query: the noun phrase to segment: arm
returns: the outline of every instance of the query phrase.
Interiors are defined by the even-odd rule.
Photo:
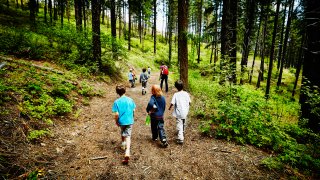
[[[168,110],[172,110],[171,109],[173,105],[174,104],[170,104],[170,106]]]
[[[119,126],[119,121],[118,123],[119,115],[117,111],[115,114],[115,121],[117,126]]]

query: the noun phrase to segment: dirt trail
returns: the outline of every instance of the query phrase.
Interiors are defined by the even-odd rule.
[[[259,161],[268,155],[249,146],[240,146],[214,139],[201,136],[198,130],[198,124],[197,120],[190,118],[186,132],[185,144],[183,146],[175,144],[175,121],[172,117],[170,112],[166,109],[165,126],[169,143],[168,148],[161,148],[160,143],[151,142],[151,136],[150,127],[144,124],[146,114],[145,108],[150,97],[150,85],[159,83],[157,75],[152,75],[149,81],[147,95],[141,96],[141,84],[137,83],[137,87],[133,88],[127,88],[127,96],[131,97],[137,105],[135,123],[133,127],[131,157],[128,167],[121,164],[124,153],[120,148],[120,135],[119,128],[115,125],[111,109],[113,102],[117,97],[114,86],[108,86],[104,84],[96,84],[96,86],[102,88],[106,93],[104,97],[97,97],[92,99],[89,106],[82,107],[82,112],[77,120],[68,120],[57,124],[53,130],[54,136],[50,142],[45,142],[46,146],[41,148],[46,149],[46,154],[54,155],[46,169],[48,177],[54,179],[238,179],[242,178],[247,179],[267,179],[280,178],[275,174],[259,168]],[[175,89],[169,85],[169,93],[165,94],[168,106]],[[102,159],[92,159],[98,157],[106,157]],[[42,156],[47,155],[42,152]]]

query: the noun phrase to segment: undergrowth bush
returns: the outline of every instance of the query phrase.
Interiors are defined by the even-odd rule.
[[[9,63],[0,70],[0,103],[4,103],[8,101],[8,97],[10,97],[10,101],[15,100],[21,115],[23,117],[34,122],[39,122],[39,125],[32,125],[27,136],[27,140],[33,140],[48,134],[48,132],[42,129],[53,124],[52,118],[56,117],[68,115],[73,112],[76,101],[81,94],[89,98],[96,94],[90,84],[79,82],[78,86],[74,85],[72,80],[65,78],[71,76],[71,75],[66,76],[53,73],[45,73],[41,70],[36,68],[18,64]]]
[[[194,114],[199,118],[203,119],[200,129],[204,134],[234,141],[240,144],[250,144],[268,150],[275,152],[275,156],[264,160],[262,163],[270,168],[282,169],[285,165],[304,170],[315,170],[320,168],[319,157],[320,137],[309,130],[298,126],[299,106],[298,102],[293,101],[289,98],[277,95],[272,96],[267,102],[264,97],[264,92],[255,89],[247,84],[242,86],[229,84],[221,85],[218,82],[203,78],[200,78],[200,73],[191,71],[190,86],[193,93],[196,97],[197,105],[194,109]]]

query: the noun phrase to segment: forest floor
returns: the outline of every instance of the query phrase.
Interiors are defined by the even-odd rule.
[[[41,164],[45,164],[44,168],[45,176],[49,179],[278,179],[285,176],[261,167],[260,161],[271,155],[251,146],[242,146],[231,143],[224,140],[219,140],[201,135],[198,128],[199,124],[199,120],[189,117],[185,135],[185,142],[182,146],[175,143],[175,120],[167,109],[165,115],[165,127],[168,138],[169,146],[166,148],[161,147],[160,142],[153,142],[151,139],[151,133],[150,126],[146,126],[144,122],[146,115],[145,109],[151,95],[150,88],[152,84],[159,84],[158,75],[153,73],[148,83],[148,90],[146,95],[141,95],[141,84],[137,83],[135,88],[127,88],[127,96],[132,97],[137,106],[135,115],[135,123],[133,127],[132,136],[131,157],[128,165],[122,165],[121,161],[124,157],[124,152],[120,148],[120,130],[116,125],[111,110],[113,102],[118,97],[115,91],[115,85],[108,85],[104,83],[95,83],[95,87],[107,93],[102,97],[94,97],[88,106],[81,106],[82,110],[80,116],[76,119],[69,119],[66,117],[58,121],[52,129],[53,137],[45,140],[42,143],[31,145],[30,150],[27,156],[32,156],[41,157]],[[169,92],[163,94],[166,98],[168,109],[173,93],[177,90],[169,84]]]

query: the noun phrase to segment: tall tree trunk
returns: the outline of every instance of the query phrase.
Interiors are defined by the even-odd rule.
[[[168,36],[169,37],[168,41],[169,45],[169,49],[168,56],[169,64],[171,64],[172,54],[172,39],[173,23],[174,23],[173,20],[173,0],[169,0],[168,9]]]
[[[229,76],[228,74],[228,79],[234,83],[236,83],[236,54],[237,50],[236,47],[237,25],[237,12],[238,0],[223,0],[223,15],[222,19],[221,40],[221,61],[223,61],[222,68],[226,69],[226,63],[228,60],[228,66],[229,66],[228,70]],[[226,76],[226,73],[225,75],[222,76]]]
[[[285,1],[285,5],[283,15],[283,19],[281,29],[280,38],[279,47],[278,58],[277,67],[278,71],[280,69],[281,59],[282,52],[283,42],[283,36],[285,27],[286,13],[287,4],[287,0]]]
[[[198,54],[197,62],[199,65],[200,61],[200,55],[201,39],[202,23],[202,12],[203,0],[200,0],[199,6],[198,9],[198,14],[199,12],[198,17],[198,45],[197,56]]]
[[[132,12],[131,7],[132,9],[131,4],[132,3],[131,0],[128,0],[128,8],[129,14],[128,12],[129,16],[128,31],[128,49],[130,52],[131,48],[131,41],[130,43],[131,39],[131,25],[132,27],[131,22],[132,24],[131,19],[131,10]]]
[[[53,16],[55,17],[53,17],[54,21],[58,20],[58,5],[57,4],[58,0],[53,0],[54,4],[54,12],[53,13],[55,14]]]
[[[87,24],[86,9],[86,1],[85,0],[81,0],[82,2],[82,8],[83,20],[83,24],[84,26],[83,27],[86,35],[87,33]]]
[[[53,22],[52,9],[52,0],[49,0],[48,3],[50,4],[48,4],[50,19],[50,24],[51,26]]]
[[[240,79],[240,84],[243,84],[243,76],[245,71],[246,73],[247,69],[248,59],[250,47],[250,40],[251,38],[254,21],[255,7],[255,0],[246,0],[246,4],[245,21],[245,25],[244,40],[242,48],[242,55],[240,71],[241,72]]]
[[[298,57],[298,62],[296,67],[295,80],[293,89],[292,93],[292,97],[296,96],[295,95],[295,93],[299,77],[300,74],[303,61],[303,50],[305,43],[305,35],[304,33],[301,40],[301,44]]]
[[[157,0],[153,0],[153,4],[154,12],[153,11],[154,17],[153,27],[154,43],[154,54],[156,54],[157,37],[157,31],[156,29],[157,25],[156,21],[157,15]]]
[[[63,23],[64,9],[64,0],[60,0],[60,16],[61,26],[63,29]]]
[[[182,80],[184,84],[184,86],[187,90],[189,88],[188,79],[188,48],[187,44],[188,24],[188,12],[189,0],[178,0],[178,59],[180,66],[180,80]]]
[[[259,19],[258,31],[257,33],[255,47],[253,59],[251,70],[249,79],[249,84],[251,84],[252,80],[253,72],[254,70],[255,60],[258,53],[258,47],[260,34],[260,30],[262,22],[262,18],[264,17],[262,17],[264,13],[264,11],[263,7],[261,7],[261,11]]]
[[[44,9],[44,20],[46,24],[47,22],[47,0],[45,0]]]
[[[30,0],[29,3],[30,17],[30,21],[32,25],[33,28],[35,26],[36,18],[35,20],[36,14],[36,0]]]
[[[115,0],[112,0],[110,1],[111,5],[110,11],[111,13],[111,27],[112,43],[112,47],[113,59],[116,60],[117,60],[117,54],[116,37],[116,13]]]
[[[108,9],[106,7],[106,16],[107,24],[107,28],[110,28],[110,24],[109,20]]]
[[[76,27],[78,31],[82,31],[82,0],[76,0],[74,1],[75,9],[75,15],[76,23]]]
[[[24,1],[23,0],[19,1],[21,2],[21,6],[20,6],[23,11],[24,7]]]
[[[122,22],[121,21],[122,17],[120,16],[122,16],[121,11],[121,2],[123,1],[119,0],[118,3],[118,8],[117,6],[118,10],[118,14],[119,26],[119,32],[118,30],[119,36],[119,40],[121,38],[122,26]]]
[[[280,66],[280,70],[277,83],[277,86],[280,86],[281,84],[283,71],[285,59],[285,57],[287,49],[287,44],[289,36],[290,28],[291,24],[292,14],[294,4],[294,0],[291,0],[290,2],[290,6],[289,8],[287,24],[286,29],[284,41],[282,56],[280,64],[281,64]]]
[[[94,62],[98,63],[100,71],[103,71],[102,67],[101,54],[101,49],[100,30],[100,19],[101,5],[100,0],[92,0],[92,36],[93,54],[93,58]]]
[[[39,13],[39,9],[40,5],[39,4],[39,0],[36,0],[36,13]]]
[[[271,50],[270,55],[269,66],[267,82],[266,89],[265,99],[269,99],[270,89],[271,80],[273,65],[274,51],[275,43],[277,32],[278,24],[278,20],[280,5],[281,0],[277,0],[276,15],[275,13],[274,23],[274,27],[273,31],[272,42],[270,52]]]
[[[126,7],[125,9],[126,5],[125,1],[123,1],[123,33],[125,37],[126,27]]]
[[[70,22],[70,4],[69,0],[66,0],[66,14],[68,21],[69,24]]]
[[[265,48],[266,48],[265,45],[267,30],[268,15],[269,11],[269,3],[270,1],[268,0],[266,6],[267,7],[263,7],[261,8],[266,8],[264,16],[265,17],[264,19],[263,36],[262,42],[261,55],[260,67],[257,83],[256,87],[259,88],[260,88],[260,84],[264,79],[264,64]]]
[[[216,1],[215,14],[215,20],[216,24],[215,22],[214,33],[215,31],[214,40],[214,68],[216,65],[217,60],[218,62],[218,36],[219,38],[218,31],[218,9],[220,5],[219,1],[220,0]]]
[[[18,0],[16,0],[16,8],[18,9],[19,8],[19,4]]]
[[[102,20],[102,24],[105,25],[105,6],[103,3],[102,8],[102,15],[101,16]]]
[[[313,100],[317,97],[309,97],[307,91],[312,92],[319,92],[313,96],[317,96],[319,100],[320,74],[319,68],[320,66],[320,31],[320,25],[319,21],[320,17],[320,0],[305,0],[305,18],[306,26],[305,24],[306,32],[306,47],[304,53],[305,55],[303,69],[303,90],[300,97],[301,109],[301,119],[308,119],[308,127],[316,133],[320,133],[320,122],[319,111],[320,103],[318,99],[317,101]]]
[[[138,28],[139,34],[140,44],[142,44],[142,12],[141,7],[139,12],[138,19]]]

